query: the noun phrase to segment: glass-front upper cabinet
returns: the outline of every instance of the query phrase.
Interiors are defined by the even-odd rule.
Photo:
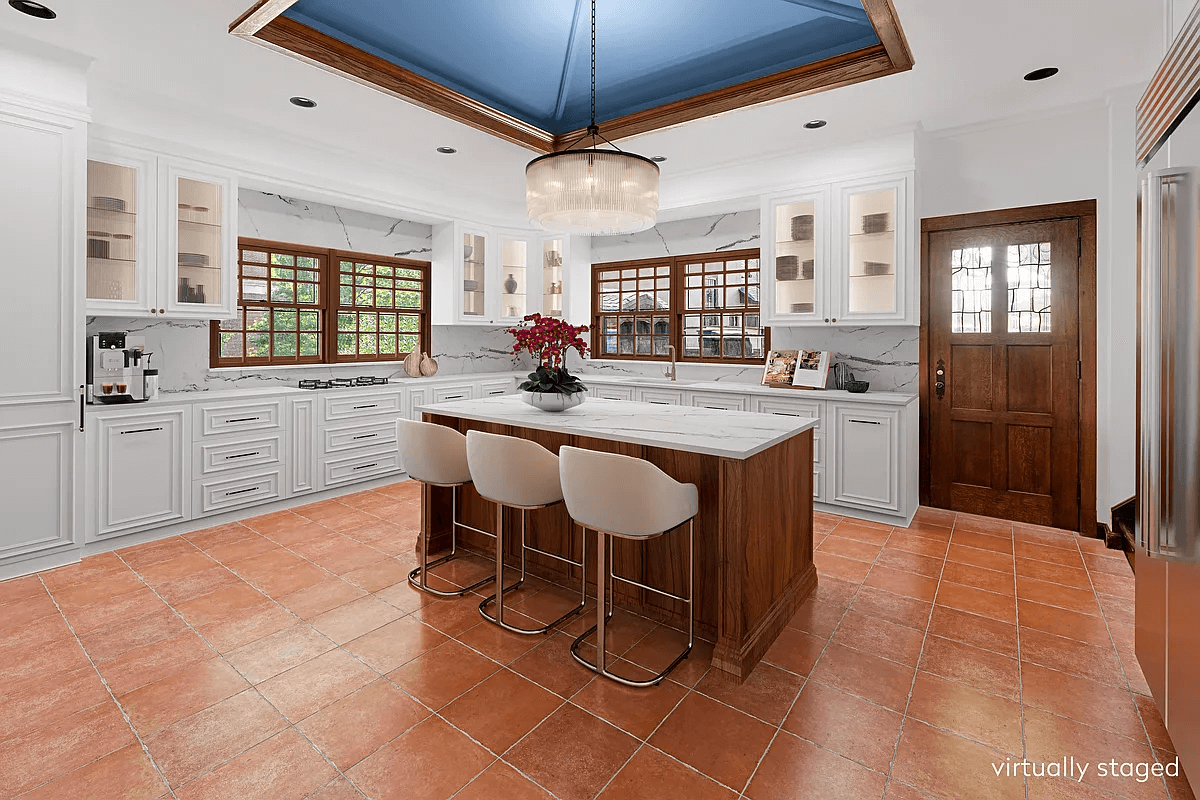
[[[167,235],[164,269],[158,288],[159,303],[167,308],[170,316],[215,319],[233,317],[236,306],[236,189],[232,177],[169,161],[162,166],[160,186],[160,213],[167,222],[163,226]]]
[[[767,200],[763,212],[763,255],[765,312],[768,319],[777,324],[820,324],[828,316],[826,307],[829,265],[827,254],[827,191],[821,188],[812,191]]]
[[[901,176],[882,180],[840,184],[837,188],[839,215],[837,257],[841,279],[838,289],[837,316],[846,321],[901,321],[907,312],[905,300],[906,273],[910,266],[906,257],[909,240],[908,234],[909,177]]]
[[[563,266],[564,240],[560,238],[542,240],[542,272],[543,280],[541,313],[546,317],[562,318],[564,314],[563,289],[564,273]]]
[[[500,318],[506,320],[519,320],[526,315],[530,267],[529,263],[530,245],[526,239],[502,236],[500,240]]]
[[[459,314],[466,319],[484,320],[488,318],[487,299],[487,239],[482,233],[466,232],[462,234],[462,271],[462,300]]]
[[[86,307],[89,314],[156,314],[153,248],[154,236],[153,185],[154,161],[114,150],[92,152],[87,171],[86,234]]]

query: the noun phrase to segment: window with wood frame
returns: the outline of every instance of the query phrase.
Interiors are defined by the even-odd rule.
[[[210,363],[212,367],[351,363],[369,361],[400,361],[415,349],[428,351],[430,335],[429,302],[429,263],[388,257],[245,238],[239,240],[237,317],[211,323]]]
[[[602,359],[669,360],[668,344],[675,347],[678,361],[702,363],[762,363],[770,346],[770,329],[763,327],[760,306],[761,275],[758,249],[754,249],[592,265],[592,357]]]

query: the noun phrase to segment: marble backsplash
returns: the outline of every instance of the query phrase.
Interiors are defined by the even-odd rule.
[[[242,188],[238,198],[238,235],[245,237],[427,260],[431,251],[432,229],[428,224],[392,218]],[[103,331],[122,331],[147,337],[147,349],[155,355],[151,363],[160,370],[160,389],[164,392],[197,391],[278,384],[295,385],[301,379],[325,379],[369,374],[390,377],[404,376],[398,363],[336,365],[284,368],[209,369],[209,323],[205,321],[91,317],[86,322],[87,335]],[[434,326],[431,331],[433,356],[439,363],[439,375],[507,371],[527,364],[511,355],[512,338],[500,327]]]
[[[772,328],[772,346],[777,349],[830,350],[833,362],[845,362],[858,379],[870,381],[872,390],[916,392],[919,364],[919,328],[915,326],[869,326],[837,328]],[[596,263],[754,248],[760,245],[760,214],[756,211],[744,211],[690,219],[664,222],[646,231],[629,235],[592,239],[592,260]],[[762,366],[720,366],[679,364],[679,379],[755,383],[761,380]],[[664,368],[660,363],[607,361],[590,359],[585,363],[574,357],[569,366],[586,371],[625,374],[659,376]]]

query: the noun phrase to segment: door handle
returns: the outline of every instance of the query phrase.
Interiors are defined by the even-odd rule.
[[[945,375],[946,373],[944,360],[939,359],[936,366],[935,373],[935,391],[936,395],[939,400],[943,399],[945,391]]]
[[[85,431],[85,386],[80,384],[79,391],[79,431]]]

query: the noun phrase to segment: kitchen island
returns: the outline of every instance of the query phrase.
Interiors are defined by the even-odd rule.
[[[677,480],[698,485],[700,508],[696,521],[696,628],[698,636],[715,642],[713,666],[744,680],[816,585],[813,557],[813,429],[817,420],[732,411],[594,399],[561,413],[542,412],[524,403],[518,395],[418,406],[424,420],[466,432],[473,429],[531,439],[556,452],[563,444],[646,459]],[[647,542],[614,541],[612,564],[616,574],[677,594],[687,594],[687,537],[674,532]],[[530,545],[579,560],[586,545],[589,578],[594,574],[595,536],[583,538],[562,504],[529,514],[527,534]],[[617,583],[614,602],[620,607],[680,627],[686,627],[686,605]],[[451,515],[451,490],[424,486],[422,523],[435,551],[448,547]],[[483,530],[494,530],[495,508],[468,486],[460,493],[460,520]],[[565,586],[578,586],[578,569],[531,553],[527,565],[530,573]],[[520,512],[506,510],[506,560],[519,567]],[[494,541],[469,531],[459,531],[459,542],[469,548],[494,557]]]

